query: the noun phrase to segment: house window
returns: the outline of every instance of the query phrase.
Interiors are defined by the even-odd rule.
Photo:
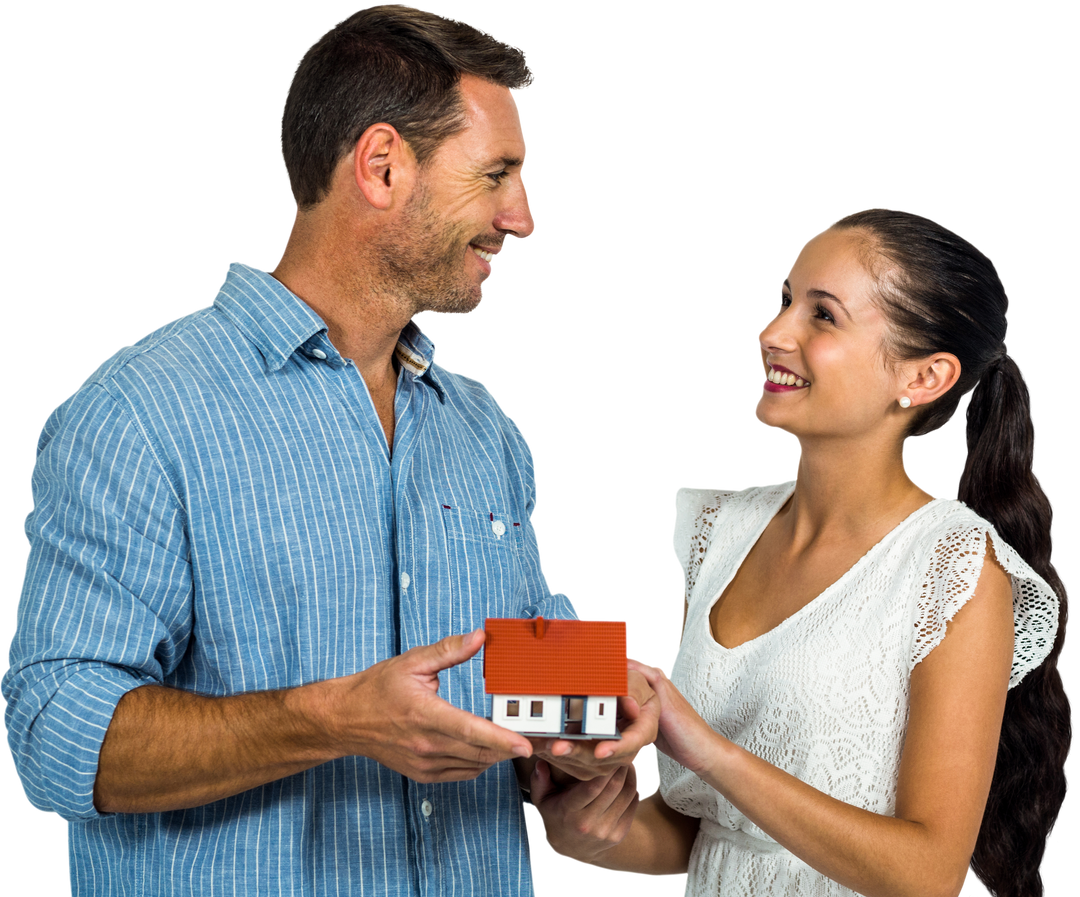
[[[543,717],[544,703],[542,700],[539,701],[535,700],[531,702],[531,718],[539,718]]]
[[[506,717],[519,717],[519,701],[516,699],[508,699],[506,709]]]
[[[605,713],[605,702],[599,702],[598,716],[603,717]]]

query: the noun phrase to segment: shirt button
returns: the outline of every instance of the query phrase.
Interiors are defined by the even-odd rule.
[[[433,812],[433,806],[430,801],[425,799],[421,805],[421,810],[425,818],[426,817],[430,817]]]
[[[400,576],[400,584],[402,589],[407,589],[411,583],[411,579],[408,573],[402,573]]]
[[[496,520],[492,522],[491,526],[493,533],[497,536],[502,536],[506,530],[505,524],[500,520]]]
[[[316,359],[323,360],[327,359],[327,353],[320,349],[314,348],[311,353]]]

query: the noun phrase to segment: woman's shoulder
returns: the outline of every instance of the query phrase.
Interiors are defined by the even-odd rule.
[[[765,515],[772,517],[794,489],[794,482],[770,486],[754,487],[742,490],[728,490],[683,488],[678,491],[676,501],[676,523],[674,537],[675,549],[684,570],[690,572],[692,558],[702,558],[711,543],[717,520],[724,516],[726,526],[742,519],[751,522]]]
[[[686,488],[679,489],[676,496],[677,518],[692,518],[711,511],[761,508],[762,510],[773,509],[774,514],[777,501],[781,499],[780,504],[790,495],[794,485],[793,481],[775,485],[751,487],[743,490],[733,490]]]
[[[920,564],[919,558],[923,558],[939,571],[953,565],[974,562],[980,567],[989,536],[995,543],[1001,540],[991,522],[982,517],[962,502],[948,499],[935,499],[920,508],[894,529],[886,541],[891,542],[889,554]]]
[[[919,591],[916,647],[912,660],[917,664],[944,636],[947,624],[974,594],[988,551],[1008,576],[1012,584],[1016,643],[1011,687],[1044,658],[1052,646],[1058,623],[1058,598],[1046,582],[997,531],[993,524],[960,501],[937,500],[919,526],[914,527],[914,537],[922,541],[926,550],[913,555],[926,557],[927,569],[919,573],[922,585]]]

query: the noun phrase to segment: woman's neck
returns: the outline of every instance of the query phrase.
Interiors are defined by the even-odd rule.
[[[794,495],[779,516],[787,529],[794,545],[805,545],[822,540],[857,538],[875,532],[888,531],[932,498],[911,481],[903,466],[902,443],[852,446],[848,444],[824,444],[816,442],[803,442]]]

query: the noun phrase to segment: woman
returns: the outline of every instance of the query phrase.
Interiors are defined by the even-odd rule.
[[[661,789],[638,806],[632,770],[558,792],[543,762],[533,774],[532,791],[556,850],[600,866],[647,872],[689,871],[688,895],[958,894],[969,863],[993,892],[1004,897],[1042,894],[1037,865],[1064,795],[1063,765],[1070,737],[1069,710],[1055,666],[1065,630],[1065,592],[1050,563],[1050,507],[1031,471],[1032,435],[1026,386],[1004,347],[1006,297],[992,264],[971,245],[926,218],[875,209],[848,217],[806,245],[783,287],[780,312],[759,337],[767,380],[756,412],[762,421],[794,433],[802,446],[796,483],[736,493],[681,491],[676,540],[687,577],[687,607],[682,646],[670,682],[657,669],[641,668],[661,700]],[[968,414],[968,457],[957,502],[934,500],[907,477],[901,456],[904,439],[939,428],[974,387]]]

